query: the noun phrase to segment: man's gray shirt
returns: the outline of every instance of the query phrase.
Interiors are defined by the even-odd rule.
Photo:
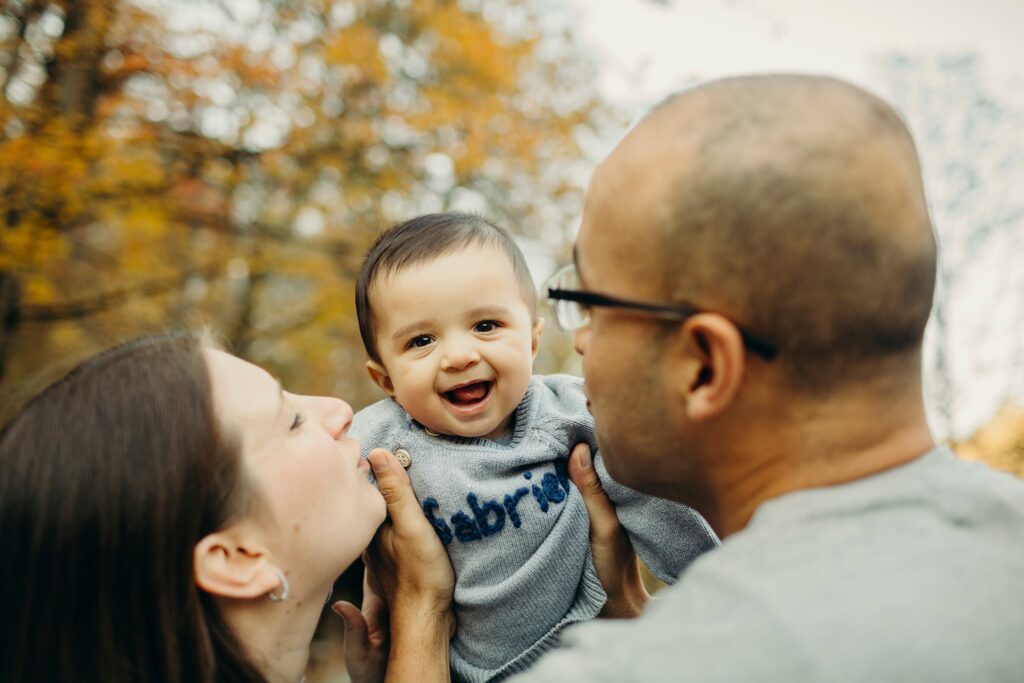
[[[675,585],[659,593],[639,620],[595,621],[566,630],[561,648],[541,658],[519,681],[562,683],[574,681],[644,682],[721,681],[871,683],[1024,682],[1024,482],[980,464],[961,461],[949,449],[939,448],[905,465],[849,484],[795,492],[762,504],[747,527],[692,563]]]

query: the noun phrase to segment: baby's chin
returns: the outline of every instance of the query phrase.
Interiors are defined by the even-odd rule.
[[[481,438],[498,439],[508,434],[511,426],[511,414],[496,423],[492,420],[476,424],[456,424],[434,425],[420,421],[428,434],[464,438]]]

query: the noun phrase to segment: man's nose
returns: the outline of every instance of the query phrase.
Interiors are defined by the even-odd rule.
[[[472,366],[481,359],[473,344],[468,341],[459,340],[447,343],[444,348],[444,353],[441,366],[443,370],[452,371],[462,370]]]

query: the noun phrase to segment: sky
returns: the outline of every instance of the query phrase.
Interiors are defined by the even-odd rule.
[[[930,0],[686,0],[670,0],[666,5],[648,0],[565,0],[567,16],[571,16],[577,37],[597,54],[601,88],[610,100],[629,105],[644,105],[697,78],[704,79],[735,73],[788,70],[829,73],[871,87],[871,56],[895,50],[918,52],[952,52],[969,50],[981,53],[987,70],[997,79],[1023,75],[1024,61],[1024,3],[1020,0],[949,0],[941,3]]]
[[[944,173],[951,156],[971,164],[968,141],[947,141],[940,150],[928,137],[928,118],[910,120],[925,166],[926,183],[937,228],[948,259],[958,267],[953,287],[946,293],[951,386],[943,390],[933,373],[925,378],[931,423],[940,437],[966,438],[1008,401],[1024,401],[1024,267],[1024,103],[1024,0],[929,1],[925,0],[697,0],[563,0],[558,17],[596,61],[599,92],[633,118],[672,91],[699,80],[740,73],[780,71],[815,72],[844,78],[885,96],[905,96],[879,67],[881,57],[897,53],[929,57],[972,54],[977,58],[949,102],[949,118],[971,111],[974,102],[997,101],[1004,111],[997,130],[984,137],[989,159],[978,166],[979,183],[989,191],[964,194],[976,206],[973,213],[948,214],[939,204],[950,193]],[[996,215],[1010,217],[1013,222],[964,258],[967,231]],[[944,391],[952,402],[952,420],[940,420],[935,394]],[[926,368],[935,363],[937,338],[932,324],[926,342]],[[598,159],[616,143],[624,129],[599,142]],[[947,76],[932,73],[931,84],[941,86]]]

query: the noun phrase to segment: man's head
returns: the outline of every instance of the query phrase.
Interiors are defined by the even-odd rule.
[[[366,365],[372,379],[425,427],[441,433],[470,437],[495,437],[504,433],[516,406],[525,394],[538,346],[542,323],[537,317],[537,295],[521,251],[503,230],[476,216],[461,214],[437,214],[418,217],[389,229],[371,246],[357,281],[357,311],[362,337],[370,359]]]
[[[740,424],[758,391],[789,401],[817,402],[884,373],[896,382],[919,383],[920,345],[931,305],[935,273],[935,249],[913,140],[896,114],[876,97],[843,82],[811,76],[762,76],[720,80],[677,95],[650,112],[596,171],[588,192],[576,251],[583,287],[617,297],[690,305],[708,312],[679,325],[595,307],[591,324],[577,335],[590,396],[611,472],[636,485],[660,477],[669,487],[670,469],[693,465],[679,462],[683,449],[703,449],[702,439],[723,438],[719,428]],[[732,321],[776,343],[780,353],[769,362],[748,353]],[[688,444],[672,443],[685,434]]]

